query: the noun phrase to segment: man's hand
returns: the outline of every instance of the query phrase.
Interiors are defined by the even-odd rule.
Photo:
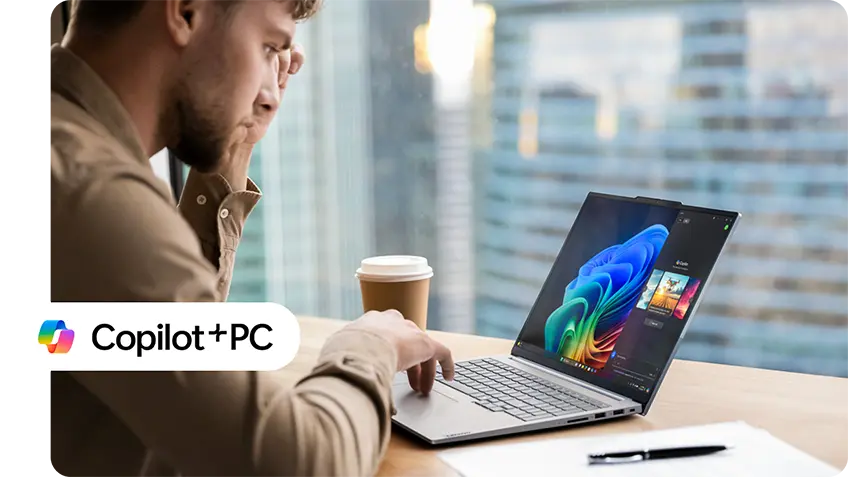
[[[253,148],[258,141],[265,135],[274,116],[273,114],[255,116],[253,125],[247,131],[246,136],[233,144],[227,152],[227,156],[222,163],[221,173],[227,180],[235,191],[244,190],[247,185],[247,173]],[[288,83],[290,76],[296,74],[302,67],[305,61],[305,55],[303,49],[300,45],[293,45],[291,49],[280,53],[277,58],[278,64],[278,81],[280,100],[281,101]]]
[[[301,69],[305,61],[305,55],[301,45],[295,44],[291,49],[281,52],[278,56],[278,80],[280,101],[282,101],[289,78]],[[244,143],[251,146],[259,141],[265,134],[270,123],[274,115],[257,116],[254,126],[249,128],[247,136]]]
[[[384,337],[394,345],[398,355],[397,371],[406,370],[409,383],[413,390],[427,395],[432,389],[436,373],[436,363],[441,364],[442,372],[445,379],[452,380],[454,376],[454,365],[452,355],[449,349],[442,344],[436,341],[410,321],[403,318],[401,314],[393,309],[385,312],[370,311],[347,326],[352,329],[363,329]]]

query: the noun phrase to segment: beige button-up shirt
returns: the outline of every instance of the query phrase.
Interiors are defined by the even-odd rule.
[[[393,347],[383,338],[363,331],[345,330],[328,339],[315,370],[293,388],[283,386],[271,373],[251,372],[52,372],[51,383],[51,454],[54,467],[64,475],[367,475],[375,473],[390,437],[391,385],[397,358]],[[236,250],[247,217],[261,196],[256,185],[249,181],[247,190],[234,192],[221,176],[190,173],[181,199],[176,205],[167,185],[155,175],[138,138],[133,122],[117,97],[92,69],[67,49],[55,44],[51,51],[51,297],[53,301],[225,301],[229,289]]]

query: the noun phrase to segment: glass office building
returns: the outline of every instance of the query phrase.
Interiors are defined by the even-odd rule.
[[[652,196],[743,212],[742,219],[678,354],[682,358],[841,376],[848,375],[848,184],[848,74],[845,11],[835,2],[567,2],[492,1],[495,11],[492,109],[494,138],[492,146],[478,149],[479,187],[477,253],[477,331],[481,334],[511,338],[517,334],[588,190],[633,196]]]

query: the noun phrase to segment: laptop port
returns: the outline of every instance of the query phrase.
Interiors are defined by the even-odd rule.
[[[579,422],[586,421],[590,418],[586,417],[581,417],[583,418],[571,419],[573,420],[568,420],[567,423],[574,423]]]
[[[620,415],[624,413],[624,410],[615,410],[617,411],[613,411],[613,415]]]
[[[598,413],[594,415],[596,419],[600,419],[605,417],[605,413]]]

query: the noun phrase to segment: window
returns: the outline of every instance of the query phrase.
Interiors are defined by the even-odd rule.
[[[571,2],[493,0],[491,5],[463,0],[328,1],[322,12],[297,30],[310,58],[289,89],[280,113],[257,151],[250,173],[266,194],[248,223],[237,261],[231,299],[280,301],[298,314],[354,319],[361,314],[358,286],[353,274],[361,258],[375,254],[407,253],[427,256],[435,268],[429,319],[430,328],[515,338],[587,192],[652,196],[741,211],[744,219],[720,262],[678,354],[680,358],[848,377],[848,184],[846,13],[833,1],[750,3],[605,1]]]

